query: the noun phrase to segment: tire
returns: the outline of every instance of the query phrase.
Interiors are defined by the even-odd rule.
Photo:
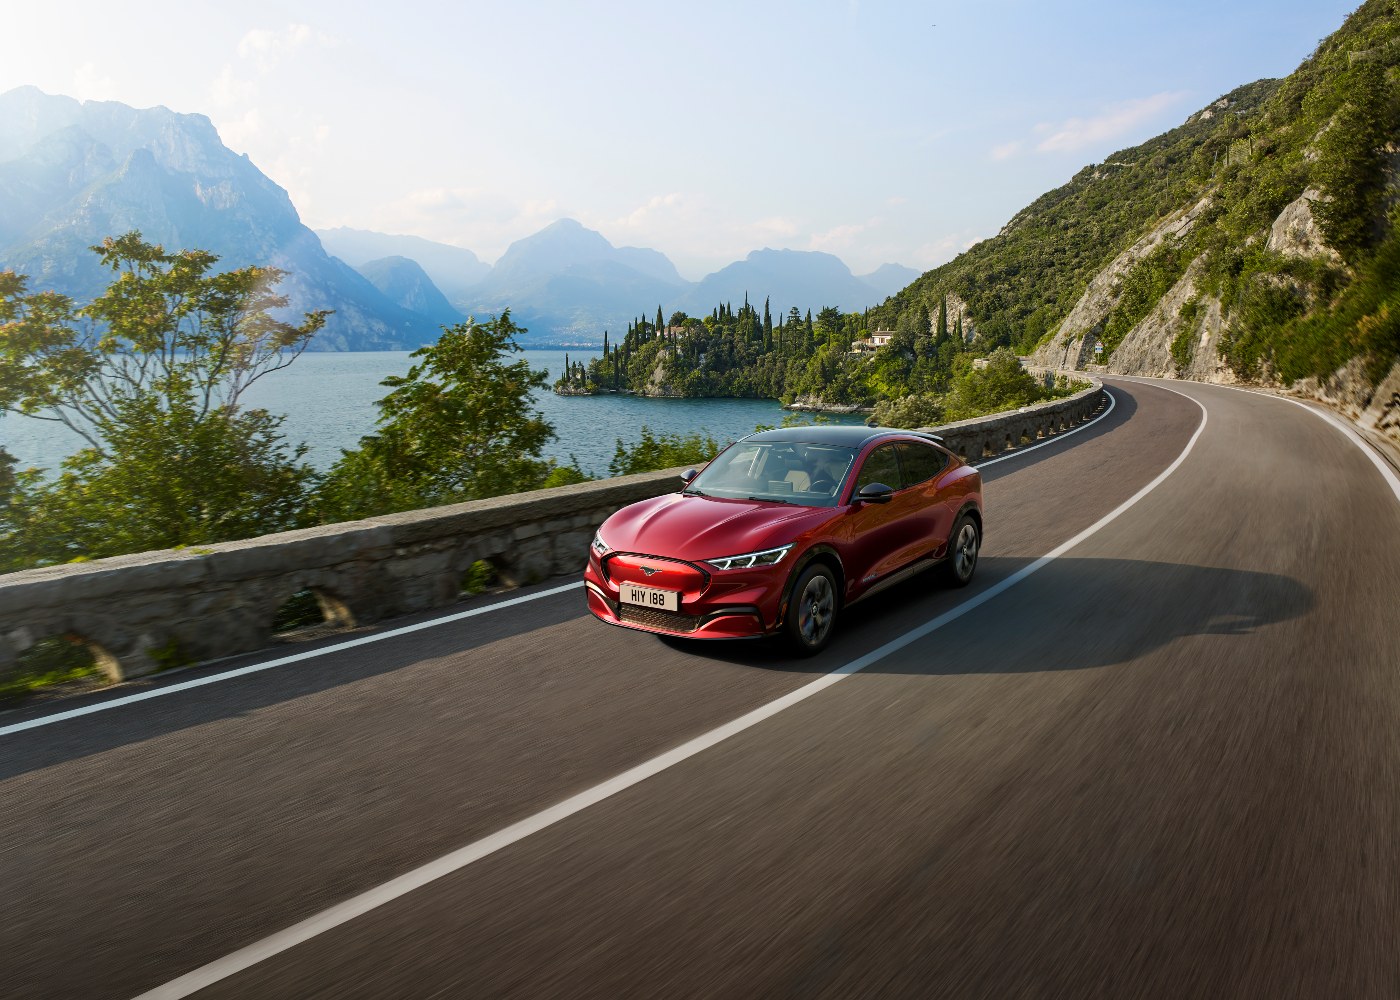
[[[952,587],[963,587],[970,583],[975,572],[980,548],[981,535],[976,522],[971,516],[964,514],[957,519],[950,537],[948,554],[939,569],[945,584]]]
[[[788,608],[783,631],[790,647],[801,656],[812,656],[825,648],[833,634],[838,601],[835,577],[826,565],[818,562],[811,565],[798,576],[789,595]]]

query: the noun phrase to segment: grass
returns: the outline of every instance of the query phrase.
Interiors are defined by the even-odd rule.
[[[0,674],[0,701],[20,700],[45,689],[98,676],[101,672],[90,650],[80,644],[61,637],[52,637],[38,642],[20,655],[13,669]]]

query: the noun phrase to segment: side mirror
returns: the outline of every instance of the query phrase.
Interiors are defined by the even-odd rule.
[[[881,504],[890,503],[894,492],[893,487],[877,482],[868,484],[860,489],[856,497],[857,501],[865,503]]]
[[[688,468],[679,476],[684,485],[687,485],[695,479],[698,474],[698,470],[694,468]]]

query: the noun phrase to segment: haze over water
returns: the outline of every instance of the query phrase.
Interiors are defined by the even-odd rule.
[[[309,447],[306,460],[322,471],[334,463],[343,449],[354,447],[360,437],[373,431],[377,412],[374,403],[389,391],[379,384],[386,376],[406,373],[410,363],[408,352],[375,352],[367,353],[307,353],[286,369],[267,375],[243,396],[245,405],[287,415],[282,429],[289,442],[305,442]],[[786,414],[776,401],[743,399],[650,399],[631,396],[561,397],[547,390],[536,395],[534,404],[555,427],[557,437],[545,448],[545,455],[568,464],[574,455],[586,473],[605,477],[619,437],[630,444],[638,440],[644,423],[657,433],[683,433],[704,430],[723,443],[753,431],[756,424],[779,424]],[[0,421],[0,444],[18,458],[20,469],[34,466],[55,471],[63,458],[82,446],[82,440],[61,425],[7,414]],[[530,350],[522,353],[533,369],[547,371],[551,383],[564,368],[564,350]],[[588,360],[587,352],[570,352],[570,360]],[[861,417],[840,417],[839,423],[860,423]]]

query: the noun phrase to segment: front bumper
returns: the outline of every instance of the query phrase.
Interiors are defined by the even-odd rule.
[[[625,604],[619,601],[620,581],[612,580],[595,553],[591,553],[585,572],[585,586],[589,610],[598,619],[608,624],[656,634],[698,639],[732,639],[761,637],[775,631],[779,625],[783,586],[786,581],[785,566],[762,570],[706,573],[704,585],[682,593],[678,612],[673,612]]]

